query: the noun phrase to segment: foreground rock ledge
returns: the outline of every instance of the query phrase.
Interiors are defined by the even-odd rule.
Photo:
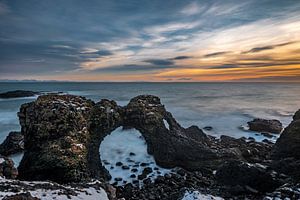
[[[21,126],[21,131],[24,136],[25,153],[19,167],[19,178],[26,180],[50,180],[58,182],[75,182],[89,180],[92,178],[101,178],[106,180],[110,178],[108,171],[102,166],[99,153],[99,147],[105,136],[109,135],[112,131],[121,126],[128,127],[132,127],[140,131],[146,141],[148,153],[153,155],[158,165],[165,167],[173,167],[178,166],[190,170],[198,170],[207,168],[211,169],[215,169],[225,160],[234,160],[242,158],[242,153],[236,149],[224,147],[220,144],[216,143],[214,139],[203,133],[202,130],[195,126],[186,128],[181,127],[161,103],[158,97],[150,95],[142,95],[131,99],[128,105],[124,107],[118,106],[116,102],[104,99],[97,103],[79,96],[67,95],[47,95],[39,97],[36,101],[22,105],[19,113],[18,113]]]

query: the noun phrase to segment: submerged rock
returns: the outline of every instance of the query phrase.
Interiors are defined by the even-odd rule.
[[[272,120],[260,119],[258,118],[253,120],[249,122],[248,121],[249,129],[249,130],[253,131],[262,132],[266,132],[278,134],[281,133],[281,132],[283,128],[282,123],[279,121],[274,119]]]
[[[24,150],[24,135],[19,132],[17,132],[13,131],[12,133],[11,131],[4,141],[0,146],[0,155],[9,156],[9,155],[21,152]]]
[[[293,118],[293,120],[280,136],[278,140],[276,142],[272,153],[273,163],[273,167],[279,171],[283,173],[285,173],[291,175],[298,180],[300,180],[300,125],[300,110],[298,110],[295,114]]]
[[[25,97],[29,97],[33,96],[38,95],[41,93],[39,92],[30,91],[22,90],[17,90],[13,91],[10,91],[2,93],[0,93],[0,98],[16,98]]]

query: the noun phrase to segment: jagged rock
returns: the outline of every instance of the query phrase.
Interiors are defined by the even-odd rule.
[[[269,171],[266,167],[256,164],[251,164],[243,162],[236,161],[226,163],[216,172],[216,176],[218,183],[232,187],[240,186],[249,191],[252,192],[256,191],[261,192],[270,192],[279,187],[282,183],[276,176],[273,171]]]
[[[248,141],[244,138],[240,138],[238,139],[228,136],[222,135],[220,138],[219,144],[224,148],[232,149],[232,151],[235,151],[242,156],[240,160],[244,160],[251,163],[264,162],[264,161],[269,159],[271,150],[274,144],[270,143],[264,143],[252,141]]]
[[[281,132],[283,128],[282,123],[280,121],[273,119],[275,120],[271,120],[261,119],[258,118],[253,120],[249,122],[248,121],[249,129],[249,130],[253,131],[262,132],[268,132],[277,134],[281,133]]]
[[[12,133],[11,131],[4,141],[0,146],[0,155],[9,156],[9,155],[21,152],[24,150],[24,135],[19,132],[17,132],[13,131]]]
[[[19,178],[29,180],[51,180],[59,182],[70,181],[68,182],[86,180],[89,176],[89,172],[87,168],[88,162],[87,156],[88,152],[87,148],[88,144],[89,136],[87,129],[88,122],[87,120],[89,111],[95,103],[82,97],[67,95],[46,95],[40,97],[34,102],[23,104],[18,114],[21,126],[21,131],[24,135],[24,144],[26,150],[19,166]]]
[[[285,173],[291,175],[295,178],[299,180],[300,180],[300,169],[299,171],[300,165],[300,110],[298,110],[295,114],[293,118],[293,120],[289,125],[283,132],[279,138],[276,142],[272,153],[273,163],[273,167],[283,173]]]
[[[82,97],[70,95],[47,95],[39,97],[36,101],[22,105],[19,113],[22,135],[24,133],[25,153],[19,167],[20,178],[27,180],[52,180],[58,182],[74,182],[87,180],[93,178],[98,178],[109,179],[110,176],[107,170],[102,166],[99,153],[99,147],[104,138],[117,128],[121,126],[132,127],[140,131],[146,141],[148,153],[153,155],[157,164],[163,167],[181,167],[189,170],[216,169],[225,161],[243,159],[242,153],[236,148],[229,148],[214,138],[206,135],[203,131],[196,126],[192,126],[188,128],[181,127],[173,117],[171,113],[167,111],[160,101],[158,97],[150,95],[141,95],[131,99],[127,106],[122,107],[117,105],[115,101],[104,99],[97,103],[95,103]]]
[[[10,179],[15,179],[17,177],[18,173],[17,169],[14,167],[14,163],[11,159],[6,157],[0,156],[0,177],[4,177]]]
[[[39,92],[30,91],[22,90],[17,90],[13,91],[9,91],[4,93],[0,93],[0,98],[16,98],[25,97],[29,97],[33,96],[38,95],[41,93]]]
[[[28,192],[27,193],[23,193],[7,196],[2,199],[4,200],[40,200],[39,198],[35,197],[34,197]]]

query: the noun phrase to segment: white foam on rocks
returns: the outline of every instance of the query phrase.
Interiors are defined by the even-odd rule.
[[[112,177],[110,183],[118,182],[117,186],[118,185],[124,185],[127,183],[137,183],[138,175],[142,174],[144,168],[149,167],[153,170],[148,176],[152,181],[159,175],[163,175],[169,173],[171,173],[172,169],[165,169],[158,166],[156,164],[153,156],[147,153],[147,148],[146,143],[140,132],[135,129],[122,130],[121,126],[109,135],[105,137],[100,146],[100,154],[103,166],[107,169]],[[119,161],[123,165],[117,166]],[[139,185],[142,185],[142,181],[139,181]]]

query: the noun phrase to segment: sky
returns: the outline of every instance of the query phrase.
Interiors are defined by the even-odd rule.
[[[25,80],[98,81],[147,81],[170,82],[243,81],[300,82],[300,0],[294,0],[163,0],[91,0],[87,1],[77,0],[0,0],[0,80]]]

